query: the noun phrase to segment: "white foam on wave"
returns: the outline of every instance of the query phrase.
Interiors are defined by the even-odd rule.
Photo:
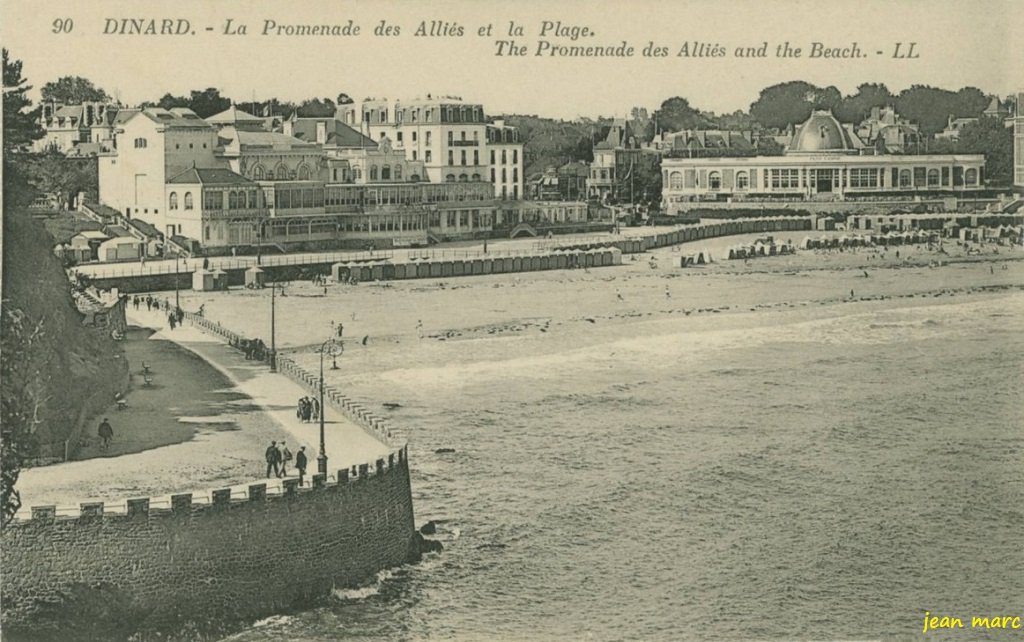
[[[293,620],[292,616],[284,615],[274,615],[258,621],[253,624],[253,628],[283,625],[287,625]]]
[[[978,323],[978,319],[997,311],[1016,313],[1024,312],[1024,295],[1017,294],[999,298],[951,303],[946,300],[936,304],[848,313],[822,318],[750,327],[719,329],[685,329],[681,326],[657,334],[616,339],[605,343],[547,354],[453,364],[437,367],[395,369],[381,373],[380,377],[387,383],[417,388],[458,388],[475,381],[511,378],[548,380],[554,376],[576,376],[582,372],[613,368],[625,360],[644,363],[654,368],[662,365],[675,367],[689,359],[706,358],[708,354],[724,350],[755,347],[769,343],[796,343],[880,345],[917,340],[931,340],[954,333],[970,332]]]
[[[341,600],[361,600],[379,594],[384,582],[393,577],[395,573],[390,569],[386,569],[377,573],[373,582],[365,586],[348,589],[335,589],[331,592],[335,598]]]

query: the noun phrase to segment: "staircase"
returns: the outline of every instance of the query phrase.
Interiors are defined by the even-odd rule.
[[[509,238],[513,239],[526,234],[537,238],[538,234],[536,229],[528,223],[522,221],[511,230]]]

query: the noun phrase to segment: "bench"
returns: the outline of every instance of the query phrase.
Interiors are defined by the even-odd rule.
[[[144,378],[144,386],[147,387],[151,387],[153,383],[153,379],[147,374],[145,374],[143,380]]]

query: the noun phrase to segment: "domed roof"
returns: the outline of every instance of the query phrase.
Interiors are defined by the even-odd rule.
[[[829,111],[814,111],[806,122],[801,125],[796,131],[786,153],[820,152],[841,153],[856,152],[856,148],[844,128]]]

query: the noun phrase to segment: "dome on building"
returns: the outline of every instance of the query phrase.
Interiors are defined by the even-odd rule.
[[[826,152],[833,153],[856,153],[857,148],[850,135],[829,111],[814,111],[806,122],[798,127],[786,153]]]

